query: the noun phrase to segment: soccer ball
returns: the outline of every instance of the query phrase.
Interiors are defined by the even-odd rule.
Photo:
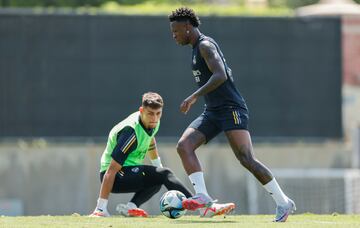
[[[182,192],[175,190],[170,190],[172,191],[165,192],[161,198],[160,201],[160,210],[162,214],[169,218],[174,219],[178,218],[182,216],[186,213],[186,211],[182,206],[182,201],[187,198],[186,197]]]

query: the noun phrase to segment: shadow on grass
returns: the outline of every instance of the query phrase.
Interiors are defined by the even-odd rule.
[[[212,220],[214,221],[208,220],[177,220],[179,221],[174,221],[174,223],[180,224],[197,223],[209,223],[213,224],[230,223],[236,223],[236,221],[230,220]]]

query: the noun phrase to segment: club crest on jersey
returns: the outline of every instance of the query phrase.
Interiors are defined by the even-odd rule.
[[[195,80],[197,83],[200,82],[200,77],[199,77],[201,74],[200,70],[194,70],[192,71],[193,73],[194,78],[195,76]]]
[[[139,168],[137,167],[135,167],[131,169],[132,172],[137,173],[139,172]]]
[[[195,66],[196,62],[196,56],[194,54],[193,59],[192,61]]]

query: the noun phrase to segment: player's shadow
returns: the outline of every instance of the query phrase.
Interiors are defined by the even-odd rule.
[[[218,224],[223,223],[236,223],[236,221],[226,220],[211,220],[213,221],[209,220],[177,220],[179,221],[174,221],[174,223],[182,224],[197,223],[210,223],[215,224],[220,223]]]

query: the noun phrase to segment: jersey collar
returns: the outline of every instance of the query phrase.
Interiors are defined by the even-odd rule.
[[[154,132],[154,128],[151,128],[147,129],[142,122],[140,116],[139,117],[139,122],[144,131],[150,136],[152,136],[153,132]]]

